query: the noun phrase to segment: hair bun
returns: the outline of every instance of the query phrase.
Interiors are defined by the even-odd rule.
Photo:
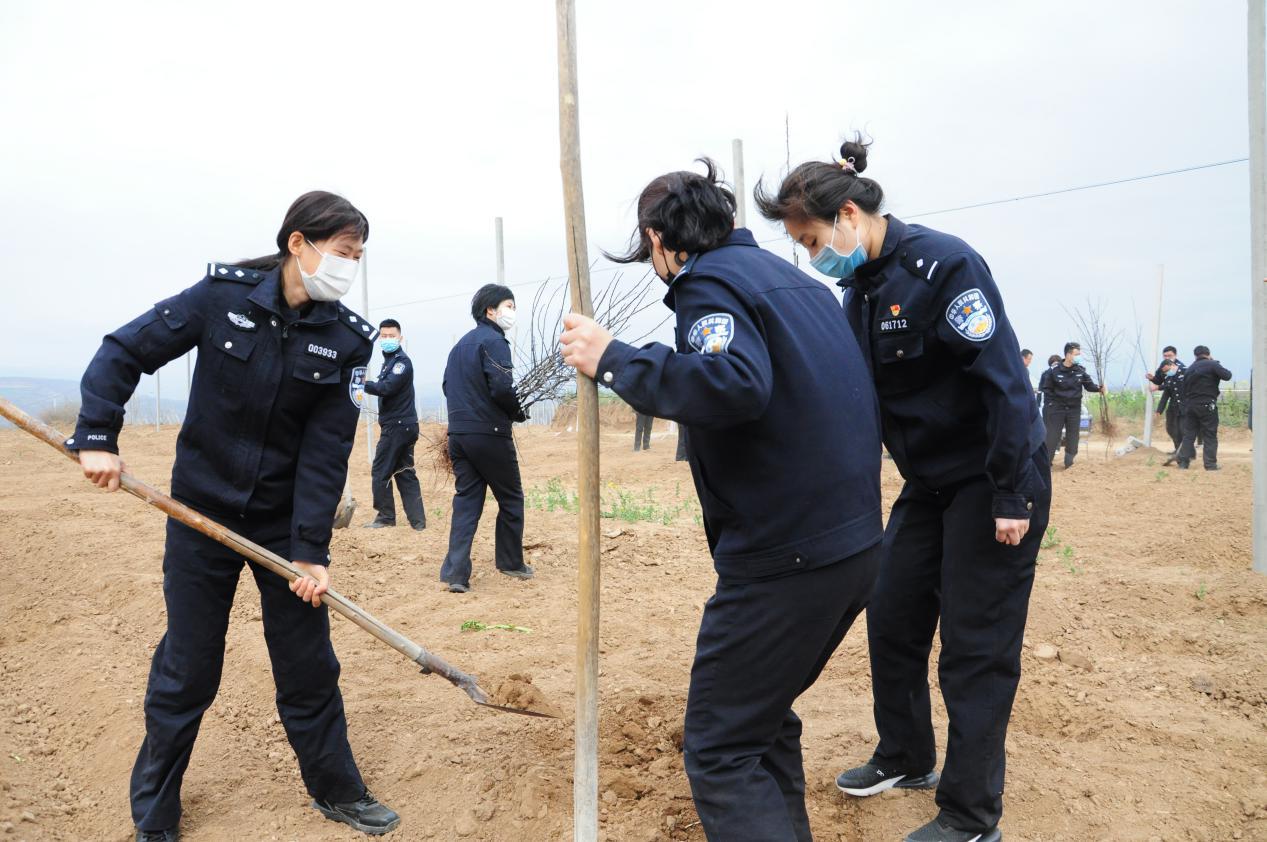
[[[860,174],[866,170],[868,149],[872,142],[869,137],[865,138],[861,132],[855,132],[853,139],[844,141],[840,148],[840,156],[842,161],[851,162],[855,172]]]

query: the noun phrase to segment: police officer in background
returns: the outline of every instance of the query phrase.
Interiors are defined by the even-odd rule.
[[[1164,464],[1169,465],[1177,458],[1183,440],[1182,423],[1182,391],[1187,369],[1176,360],[1163,360],[1159,370],[1159,388],[1162,393],[1155,412],[1164,417],[1166,431],[1172,441],[1173,447],[1170,455]]]
[[[961,239],[880,213],[884,197],[880,184],[863,176],[869,146],[858,136],[841,147],[842,163],[806,162],[790,172],[774,196],[757,189],[756,202],[766,219],[783,222],[789,236],[806,248],[817,271],[841,279],[846,314],[869,358],[878,395],[885,443],[905,481],[885,528],[883,565],[867,617],[878,744],[868,762],[842,772],[836,785],[848,795],[869,796],[891,788],[936,789],[937,817],[905,836],[907,842],[997,842],[1001,836],[1005,735],[1020,674],[1020,654],[1036,560],[1050,509],[1049,464],[1037,409],[998,288],[983,258]],[[949,717],[949,737],[939,786],[927,672],[932,639],[940,621],[940,686]]]
[[[749,840],[811,840],[800,743],[801,723],[791,705],[816,679],[868,599],[880,560],[880,445],[875,398],[860,350],[831,294],[822,284],[758,246],[750,230],[734,228],[735,201],[706,160],[707,173],[675,172],[656,178],[640,193],[637,228],[628,254],[611,258],[619,262],[648,262],[669,288],[664,303],[677,313],[677,348],[653,342],[639,349],[615,340],[608,331],[586,316],[567,314],[562,340],[564,361],[611,388],[636,410],[689,425],[691,466],[718,579],[715,592],[704,607],[689,688],[683,738],[684,763],[701,823],[710,842]]]
[[[118,437],[127,403],[142,375],[198,348],[187,415],[178,437],[171,496],[293,562],[306,576],[290,584],[262,567],[249,566],[260,593],[264,634],[273,668],[278,712],[316,810],[367,834],[383,834],[397,827],[400,817],[370,796],[353,759],[338,681],[340,668],[330,641],[328,613],[320,598],[328,588],[332,519],[344,485],[359,412],[357,397],[377,331],[338,302],[353,282],[369,227],[365,216],[344,198],[317,190],[296,199],[277,233],[277,254],[232,265],[211,264],[204,279],[108,335],[83,376],[81,413],[67,447],[77,451],[85,475],[99,487],[116,491],[124,465],[118,454]],[[181,785],[203,714],[215,698],[220,681],[230,611],[244,561],[241,555],[172,518],[168,520],[163,565],[167,631],[155,651],[144,703],[146,735],[132,773],[130,795],[137,842],[175,842],[179,837]],[[244,839],[263,836],[244,828]]]
[[[511,424],[528,420],[514,389],[511,350],[505,333],[515,325],[517,315],[513,292],[506,286],[489,283],[476,292],[470,310],[476,325],[451,350],[444,373],[443,388],[448,404],[448,448],[455,478],[455,488],[449,546],[439,576],[451,592],[468,593],[472,568],[471,547],[483,509],[487,490],[491,489],[498,505],[495,538],[495,562],[498,572],[522,580],[532,579],[535,571],[523,561],[524,499]]]
[[[1202,454],[1204,468],[1209,471],[1218,470],[1217,456],[1219,419],[1217,405],[1220,390],[1219,381],[1231,381],[1232,373],[1211,357],[1209,347],[1199,344],[1194,349],[1195,360],[1186,370],[1181,393],[1183,420],[1183,438],[1176,461],[1179,468],[1187,469],[1196,455],[1195,448],[1198,435],[1204,439]]]
[[[1022,362],[1026,370],[1027,378],[1029,375],[1029,368],[1032,363],[1033,357],[1033,352],[1027,348],[1023,348],[1020,353]],[[1041,394],[1033,385],[1032,379],[1031,382],[1031,388],[1035,398],[1036,404],[1041,412]]]
[[[1173,443],[1171,457],[1165,464],[1170,464],[1176,455],[1182,440],[1182,425],[1178,385],[1181,381],[1186,366],[1179,360],[1175,346],[1170,345],[1163,348],[1163,358],[1155,372],[1151,374],[1145,372],[1144,377],[1150,384],[1150,390],[1163,392],[1156,411],[1159,415],[1164,413],[1166,430]]]
[[[395,319],[384,319],[379,326],[379,345],[383,355],[383,364],[377,380],[364,383],[364,391],[379,398],[380,437],[372,464],[373,502],[377,515],[365,528],[394,527],[396,518],[392,481],[394,476],[405,513],[413,529],[420,531],[426,529],[426,514],[414,465],[414,450],[419,437],[419,429],[413,381],[414,373],[411,361],[401,346],[402,334],[400,324]]]
[[[1064,466],[1067,470],[1074,462],[1079,448],[1082,392],[1106,394],[1106,388],[1102,385],[1097,385],[1083,366],[1078,360],[1081,354],[1080,343],[1070,341],[1064,347],[1064,359],[1050,368],[1041,378],[1039,389],[1044,393],[1043,410],[1043,419],[1046,429],[1046,441],[1049,460],[1053,460],[1056,447],[1060,445],[1062,430],[1064,435]]]

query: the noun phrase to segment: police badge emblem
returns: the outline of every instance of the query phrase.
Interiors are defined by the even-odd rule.
[[[734,335],[734,317],[726,313],[717,313],[702,317],[688,331],[688,342],[697,351],[702,354],[726,353]]]
[[[397,375],[403,374],[406,368],[403,362],[397,362],[392,368],[392,374]]]
[[[996,319],[988,301],[978,287],[958,295],[951,303],[946,312],[946,320],[957,333],[972,342],[984,342],[993,335],[996,325]]]
[[[353,368],[349,380],[349,395],[352,402],[358,409],[363,409],[365,401],[365,384],[367,377],[367,367],[362,366]]]

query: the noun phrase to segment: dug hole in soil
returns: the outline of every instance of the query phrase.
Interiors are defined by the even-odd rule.
[[[1219,474],[1163,468],[1155,450],[1111,460],[1092,439],[1071,471],[1055,473],[1052,530],[1040,557],[1023,657],[1024,673],[1010,731],[1004,830],[1008,840],[1267,840],[1267,579],[1250,573],[1250,471],[1247,436],[1227,432]],[[488,711],[336,616],[332,623],[353,747],[370,789],[404,818],[391,840],[562,840],[571,838],[573,668],[575,656],[576,438],[565,423],[516,430],[528,502],[526,543],[537,577],[526,583],[496,574],[492,559],[495,504],[490,501],[475,546],[471,593],[445,593],[437,575],[447,544],[451,481],[418,453],[429,529],[360,530],[372,516],[365,441],[354,450],[350,476],[359,507],[352,528],[335,533],[332,572],[334,587],[497,692],[502,682],[522,679],[565,714],[558,720]],[[163,516],[132,498],[91,488],[63,457],[21,432],[0,430],[0,840],[131,840],[127,777],[143,735],[142,703],[150,656],[165,627],[162,584]],[[603,539],[600,801],[602,837],[611,841],[703,840],[681,763],[681,721],[699,615],[715,583],[688,468],[673,461],[676,438],[658,423],[649,452],[635,454],[627,417],[603,434]],[[364,839],[312,811],[276,713],[255,585],[244,574],[232,614],[221,693],[205,717],[184,786],[183,838],[189,842]],[[836,773],[867,758],[875,745],[864,622],[858,622],[814,688],[801,699],[810,815],[818,840],[895,840],[935,815],[931,792],[896,792],[848,801],[833,786]],[[177,429],[126,428],[120,444],[133,474],[166,488]],[[886,460],[883,493],[891,504],[901,480]],[[935,721],[944,746],[945,722],[933,668]],[[468,620],[517,629],[462,630]]]

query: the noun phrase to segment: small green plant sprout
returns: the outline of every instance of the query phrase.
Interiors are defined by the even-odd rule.
[[[533,631],[529,628],[507,624],[489,624],[476,620],[469,620],[461,623],[461,631],[468,631],[503,630],[521,633],[530,633]]]
[[[1164,470],[1158,470],[1155,474],[1156,482],[1161,482],[1168,476],[1168,472]]]
[[[1208,593],[1208,588],[1206,583],[1202,580],[1193,595],[1200,601],[1204,600]]]
[[[1060,544],[1060,540],[1058,536],[1057,530],[1055,526],[1050,526],[1046,529],[1044,537],[1040,544],[1040,549],[1049,549]]]
[[[1067,544],[1062,548],[1061,555],[1062,560],[1070,573],[1077,574],[1081,572],[1074,562],[1074,557],[1075,551],[1073,547]]]
[[[1146,465],[1149,467],[1155,466],[1156,462],[1155,455],[1150,454],[1147,460]]]

